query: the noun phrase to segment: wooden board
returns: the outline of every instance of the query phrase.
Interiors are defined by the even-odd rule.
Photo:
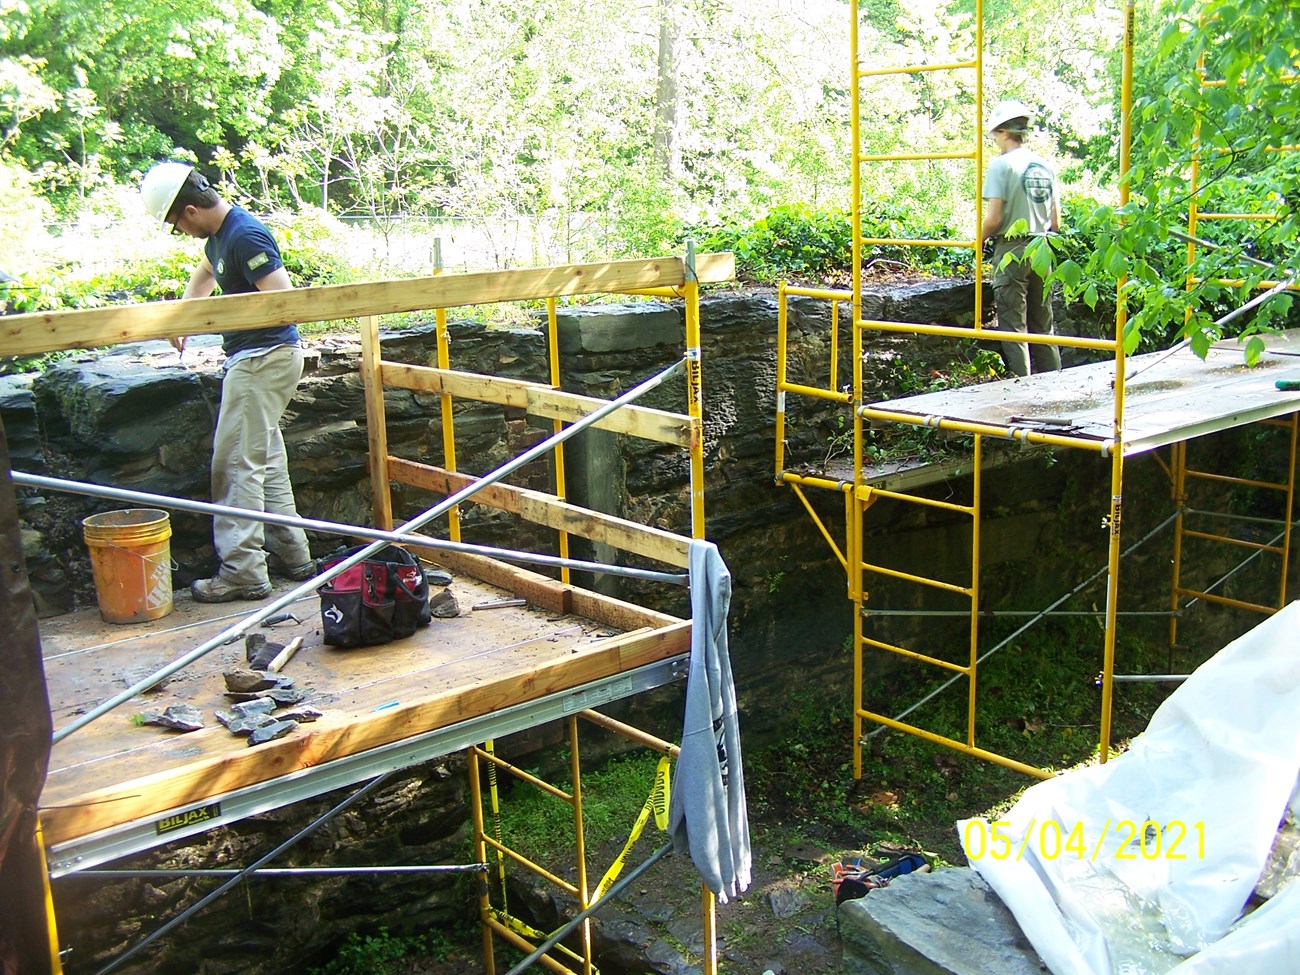
[[[572,423],[608,405],[608,401],[562,391],[540,383],[397,363],[383,362],[381,369],[381,380],[384,384],[423,392],[445,394],[526,410],[529,414]],[[684,415],[651,408],[627,405],[596,422],[594,427],[688,448],[698,433],[699,423]]]
[[[47,844],[54,845],[395,742],[687,652],[691,623],[567,587],[537,574],[484,559],[456,558],[452,588],[461,608],[459,619],[437,620],[411,638],[378,647],[342,650],[321,645],[318,601],[314,595],[294,605],[301,622],[256,630],[279,644],[301,635],[305,643],[285,668],[325,716],[274,742],[252,748],[214,721],[213,712],[225,708],[223,671],[244,664],[244,641],[218,648],[155,690],[88,724],[55,746],[40,808]],[[178,593],[175,612],[153,623],[112,626],[101,622],[94,608],[43,622],[41,631],[55,728],[220,632],[239,616],[240,604],[202,605]],[[132,714],[186,702],[202,709],[208,727],[188,734],[132,723]],[[581,616],[530,606],[472,610],[473,606],[514,596],[516,591],[545,593],[566,589],[562,602],[593,615]],[[468,568],[487,569],[503,587],[470,577]]]
[[[0,318],[0,356],[13,356],[73,348],[94,348],[127,342],[374,315],[583,294],[615,293],[684,284],[685,264],[678,258],[657,258],[503,271],[435,275],[421,278],[337,285],[164,302],[154,302],[97,309],[13,315]],[[734,257],[729,253],[696,256],[697,275],[702,283],[729,281],[734,277]]]
[[[478,503],[514,513],[530,521],[682,568],[689,565],[689,539],[671,532],[608,515],[562,501],[555,496],[498,482],[484,487],[469,498],[467,503]],[[474,484],[477,478],[434,466],[390,456],[388,460],[389,475],[393,480],[424,489],[450,495]]]

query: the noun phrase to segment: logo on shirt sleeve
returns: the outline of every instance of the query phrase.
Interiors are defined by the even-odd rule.
[[[250,271],[255,270],[268,262],[269,256],[264,250],[247,261],[247,266]]]

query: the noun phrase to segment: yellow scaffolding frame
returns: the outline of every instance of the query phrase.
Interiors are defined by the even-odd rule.
[[[1288,477],[1283,483],[1231,476],[1197,469],[1189,466],[1187,441],[1173,445],[1173,462],[1170,473],[1173,498],[1177,508],[1174,523],[1169,646],[1177,644],[1179,600],[1185,597],[1263,614],[1273,614],[1285,606],[1296,480],[1297,432],[1300,427],[1300,417],[1294,414],[1283,420],[1267,421],[1263,425],[1281,428],[1288,437]],[[1229,598],[1207,590],[1192,588],[1182,583],[1183,551],[1185,539],[1193,538],[1251,551],[1257,554],[1269,553],[1278,556],[1280,565],[1280,581],[1276,604],[1266,605]],[[1207,514],[1188,509],[1189,483],[1198,481],[1241,486],[1282,493],[1287,514],[1278,537],[1266,543],[1217,532],[1189,529],[1186,523],[1188,513]]]
[[[849,291],[779,286],[778,323],[775,480],[794,491],[847,573],[847,596],[854,604],[854,776],[861,777],[865,724],[902,731],[960,752],[1042,778],[1049,772],[982,747],[976,737],[979,650],[981,521],[985,437],[1011,438],[1023,443],[1094,451],[1111,462],[1103,658],[1101,673],[1100,760],[1107,761],[1111,744],[1118,584],[1122,534],[1126,356],[1122,341],[1128,317],[1121,278],[1113,336],[1103,339],[999,332],[982,327],[982,242],[881,239],[862,237],[863,206],[861,173],[863,164],[923,159],[973,159],[975,166],[976,227],[980,225],[983,153],[979,145],[970,153],[914,153],[879,155],[862,153],[861,88],[864,79],[925,71],[974,70],[976,119],[983,116],[983,4],[977,0],[974,25],[977,50],[969,61],[863,71],[858,46],[858,13],[851,14],[853,288]],[[1114,356],[1113,434],[1105,439],[1089,439],[1027,426],[1001,426],[932,415],[923,417],[865,403],[863,384],[863,336],[868,331],[964,339],[983,338],[1081,348]],[[1284,597],[1294,483],[1295,417],[1290,418],[1292,469],[1286,484],[1221,477],[1187,467],[1186,443],[1174,443],[1169,471],[1174,495],[1180,506],[1176,519],[1174,572],[1171,587],[1171,608],[1177,613],[1181,598],[1204,599],[1271,613],[1275,608],[1246,604],[1182,584],[1180,555],[1184,538],[1212,537],[1256,551],[1281,554],[1283,571],[1279,608]],[[975,249],[975,320],[972,327],[874,321],[862,318],[863,248],[868,244],[971,247]],[[869,424],[909,424],[968,434],[973,438],[972,487],[969,501],[937,500],[876,485],[864,467],[863,439]],[[971,525],[971,561],[962,579],[938,579],[890,568],[865,550],[866,510],[883,499],[962,515]],[[865,634],[868,574],[893,579],[961,597],[969,606],[968,650],[961,661],[950,660],[921,649],[898,646]],[[884,652],[943,671],[967,682],[966,729],[961,741],[902,720],[913,708],[894,718],[868,707],[864,695],[864,656],[867,651]],[[1188,530],[1182,520],[1188,482],[1210,478],[1284,492],[1288,519],[1279,539],[1264,545]],[[836,477],[821,471],[786,468],[787,394],[852,405],[853,472]],[[788,367],[788,302],[793,296],[831,302],[831,366],[828,386],[790,382]],[[1120,152],[1120,203],[1128,203],[1133,85],[1134,2],[1128,0],[1124,17]],[[845,495],[846,539],[842,550],[806,495],[805,489],[833,490]],[[836,371],[840,343],[839,304],[851,303],[852,386],[840,391]],[[1176,633],[1175,616],[1170,627],[1171,646]]]
[[[1119,570],[1122,550],[1127,355],[1122,341],[1128,321],[1124,277],[1120,278],[1113,336],[1102,339],[1000,332],[982,327],[982,242],[863,238],[862,166],[869,163],[936,158],[974,159],[976,226],[980,226],[983,153],[978,146],[973,153],[871,155],[862,153],[861,86],[864,79],[890,74],[973,69],[977,119],[983,117],[983,4],[977,0],[974,25],[977,51],[972,59],[953,63],[869,70],[861,69],[856,8],[851,15],[853,287],[849,291],[780,286],[778,290],[775,480],[793,490],[847,574],[847,595],[854,605],[854,699],[853,703],[854,777],[862,777],[864,724],[902,731],[957,751],[1041,778],[1051,773],[982,747],[976,737],[978,665],[1000,647],[980,653],[980,564],[985,436],[1017,440],[1023,443],[1091,451],[1110,461],[1110,502],[1105,524],[1108,536],[1106,565],[1088,584],[1106,574],[1099,747],[1100,761],[1108,761],[1111,745]],[[1114,360],[1113,413],[1108,438],[1086,438],[1043,426],[984,423],[866,404],[863,380],[863,335],[869,331],[971,340],[981,338],[1071,347],[1106,353]],[[1293,413],[1284,420],[1269,421],[1290,431],[1290,463],[1284,483],[1228,477],[1189,467],[1185,432],[1172,446],[1170,464],[1165,465],[1176,504],[1170,604],[1170,646],[1176,640],[1180,599],[1204,600],[1260,612],[1274,612],[1284,604],[1295,485],[1297,418]],[[969,327],[864,320],[862,315],[863,249],[866,244],[975,247],[975,322]],[[969,501],[938,500],[877,485],[865,468],[863,440],[868,424],[906,424],[962,433],[974,438]],[[866,510],[883,499],[948,512],[970,519],[971,561],[962,579],[938,579],[890,568],[866,551]],[[969,602],[968,650],[959,662],[866,635],[867,574],[901,581],[959,597]],[[894,718],[867,707],[864,690],[864,659],[867,651],[888,653],[950,674],[939,691],[964,678],[967,684],[966,728],[963,740],[937,734],[902,719],[934,696],[936,690]],[[1183,543],[1191,537],[1221,542],[1254,553],[1281,556],[1281,583],[1276,607],[1247,603],[1183,584]],[[1283,493],[1286,507],[1285,526],[1267,544],[1188,528],[1184,522],[1189,484],[1203,481],[1236,484]],[[788,469],[786,460],[787,394],[852,405],[853,472],[835,475],[809,468]],[[831,301],[831,361],[829,386],[790,382],[788,367],[788,301],[795,297]],[[1119,161],[1120,213],[1129,201],[1135,0],[1128,0],[1124,13]],[[845,498],[846,537],[842,550],[804,492],[808,489],[839,491]],[[838,389],[836,361],[840,345],[839,304],[851,303],[852,387]],[[1265,216],[1199,213],[1200,219],[1261,219]],[[1196,239],[1196,170],[1189,238]],[[1067,599],[1072,593],[1052,605],[1026,627]],[[1195,244],[1189,242],[1189,265]]]
[[[553,939],[509,914],[506,898],[504,863],[507,858],[577,900],[580,915],[600,901],[589,891],[587,855],[582,808],[581,764],[578,716],[675,760],[681,748],[588,708],[565,719],[570,753],[570,791],[559,788],[499,758],[491,741],[467,750],[476,862],[487,864],[489,849],[496,855],[501,898],[500,906],[494,905],[487,871],[480,874],[479,909],[483,930],[486,975],[496,975],[494,935],[521,951],[537,953],[539,944]],[[576,882],[572,884],[508,845],[500,835],[498,792],[495,771],[499,769],[571,806],[574,823]],[[575,950],[557,941],[549,950],[562,954],[585,975],[595,973],[589,918],[583,917],[576,926],[581,947]],[[711,895],[705,899],[705,971],[716,972],[715,938],[707,934],[714,928],[710,917],[713,904]],[[575,969],[543,952],[536,959],[550,970],[565,975],[576,975]],[[484,791],[489,795],[497,836],[489,836],[483,807]],[[484,790],[481,763],[488,763],[488,790]]]
[[[1045,771],[979,746],[976,736],[976,724],[980,626],[980,541],[983,488],[983,436],[1007,436],[1003,429],[939,418],[927,418],[929,426],[973,435],[972,498],[969,504],[946,502],[871,486],[863,469],[864,421],[915,424],[917,418],[874,408],[865,403],[862,378],[863,330],[969,339],[983,337],[983,282],[981,226],[983,170],[983,56],[984,14],[982,0],[975,0],[975,57],[958,63],[889,69],[889,73],[961,69],[975,71],[975,151],[962,154],[942,154],[939,158],[973,158],[976,240],[946,242],[951,246],[968,246],[974,249],[974,320],[972,328],[864,320],[862,316],[862,245],[880,243],[932,246],[943,242],[883,240],[862,237],[861,165],[896,158],[926,158],[922,153],[898,157],[867,156],[861,153],[861,80],[886,72],[860,70],[858,41],[859,15],[855,4],[851,14],[851,54],[853,75],[851,132],[854,162],[852,171],[854,371],[853,482],[848,501],[848,593],[854,604],[854,777],[862,777],[863,721],[903,731],[946,747],[1032,775],[1045,776]],[[881,498],[954,512],[970,518],[972,538],[971,559],[966,579],[952,582],[897,571],[864,558],[866,510]],[[869,572],[959,595],[969,601],[968,656],[963,664],[867,637],[863,628],[868,594],[863,578]],[[864,698],[864,649],[869,647],[949,671],[967,679],[967,715],[965,741],[954,740],[867,708]],[[1106,758],[1109,742],[1114,643],[1115,603],[1121,521],[1123,452],[1103,445],[1041,431],[1019,430],[1013,435],[1028,443],[1086,448],[1110,453],[1112,462],[1110,542],[1102,712],[1102,761]],[[1113,444],[1122,444],[1124,360],[1123,336],[1124,310],[1121,297],[1114,338],[1103,340],[1051,335],[996,333],[1003,340],[1101,350],[1115,355],[1117,369]],[[1133,5],[1130,1],[1126,13],[1121,173],[1128,172],[1128,127],[1131,102]],[[1123,196],[1127,197],[1127,181],[1121,181]]]
[[[457,473],[455,464],[454,397],[518,406],[552,417],[553,432],[560,433],[566,423],[604,402],[562,392],[557,304],[554,294],[546,296],[548,385],[455,373],[449,363],[446,306],[437,308],[437,370],[386,362],[381,357],[378,315],[360,318],[362,345],[361,372],[365,388],[375,524],[393,529],[392,481],[444,492],[474,479]],[[620,432],[686,448],[689,457],[691,538],[705,538],[704,506],[702,350],[699,303],[700,269],[692,241],[688,243],[680,285],[612,288],[611,292],[684,300],[686,417],[638,407],[623,407],[633,418],[619,424],[617,412],[601,423]],[[572,794],[555,787],[498,759],[490,741],[467,750],[473,796],[480,795],[479,761],[488,761],[493,811],[499,813],[495,771],[498,767],[567,802],[573,807],[578,883],[572,885],[485,833],[480,800],[474,803],[475,850],[482,855],[489,846],[496,852],[504,896],[506,858],[540,875],[577,899],[581,910],[589,909],[577,725],[569,718]],[[445,466],[441,469],[404,460],[388,454],[383,391],[386,384],[439,394]],[[585,523],[579,508],[565,504],[563,443],[557,443],[552,452],[555,494],[542,495],[503,485],[476,495],[473,501],[504,508],[557,530],[559,555],[567,560],[569,533]],[[481,877],[480,910],[488,975],[494,975],[493,934],[528,952],[537,948],[528,938],[545,938],[491,905],[486,872]],[[632,543],[626,526],[601,516],[606,528],[585,534],[645,555],[685,566],[675,546],[644,539]],[[711,890],[701,884],[704,975],[717,975],[716,902]],[[674,755],[678,748],[592,711],[583,716],[619,733]],[[582,975],[594,972],[589,923],[582,921],[580,952],[558,945],[554,947],[580,965]],[[700,255],[706,281],[728,280],[734,273],[730,255]],[[544,953],[537,960],[555,972],[573,971]],[[453,518],[450,528],[459,539],[459,519]],[[569,582],[569,567],[561,567],[561,581]],[[484,300],[508,300],[504,294]]]
[[[1174,551],[1172,563],[1171,609],[1176,611],[1181,597],[1189,597],[1249,611],[1270,614],[1285,606],[1295,484],[1297,417],[1293,415],[1287,420],[1270,423],[1288,429],[1290,458],[1286,483],[1279,483],[1231,477],[1198,470],[1188,466],[1186,442],[1174,446],[1170,473],[1171,487],[1177,511],[1174,521]],[[1280,560],[1280,586],[1276,605],[1249,603],[1182,585],[1183,547],[1187,538],[1196,538],[1224,545],[1277,554]],[[1238,538],[1232,535],[1195,530],[1187,527],[1188,482],[1198,480],[1234,484],[1281,492],[1285,495],[1286,520],[1279,537],[1266,544]],[[1199,247],[1217,247],[1200,238],[1200,222],[1270,223],[1279,219],[1278,214],[1201,210],[1202,197],[1208,187],[1201,186],[1202,139],[1202,120],[1199,116],[1195,124],[1189,180],[1185,289],[1190,292],[1205,280],[1192,273]],[[1279,290],[1300,290],[1294,277],[1283,281],[1263,280],[1254,289],[1268,292],[1254,300],[1260,302]],[[1206,77],[1206,56],[1202,51],[1197,68],[1202,89],[1224,87],[1226,81]],[[1176,613],[1170,617],[1168,640],[1171,649],[1177,642],[1179,620]],[[1244,279],[1219,278],[1214,281],[1221,286],[1239,288],[1245,284]],[[1300,145],[1266,146],[1267,152],[1292,152],[1300,150]],[[1300,84],[1300,75],[1283,75],[1280,80],[1285,84]],[[1264,262],[1245,257],[1247,263],[1270,267]]]

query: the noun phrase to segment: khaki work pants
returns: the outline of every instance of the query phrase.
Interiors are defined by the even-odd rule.
[[[1017,260],[1023,253],[1027,240],[1022,238],[1013,240],[999,239],[995,244],[993,258],[995,273],[993,280],[998,330],[1053,334],[1053,318],[1049,294],[1042,279],[1033,272],[1028,262]],[[1004,342],[1002,346],[1002,356],[1009,370],[1017,376],[1029,376],[1031,359],[1033,374],[1061,369],[1059,349],[1052,345]],[[1004,269],[1001,262],[1006,254],[1014,255],[1013,259]]]
[[[303,370],[303,352],[296,346],[282,345],[262,355],[241,359],[228,368],[224,379],[213,448],[211,491],[214,503],[290,515],[297,515],[287,464],[287,456],[279,422],[296,389]],[[266,555],[268,550],[291,568],[311,560],[306,536],[302,530],[224,515],[214,516],[214,542],[221,561],[220,577],[235,585],[256,585],[268,581]]]

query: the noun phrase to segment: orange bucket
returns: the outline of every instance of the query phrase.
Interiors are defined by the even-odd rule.
[[[109,623],[131,623],[160,619],[173,610],[170,546],[171,531],[167,512],[155,509],[125,509],[89,516],[82,521],[84,538],[90,553],[98,603],[102,618]]]

